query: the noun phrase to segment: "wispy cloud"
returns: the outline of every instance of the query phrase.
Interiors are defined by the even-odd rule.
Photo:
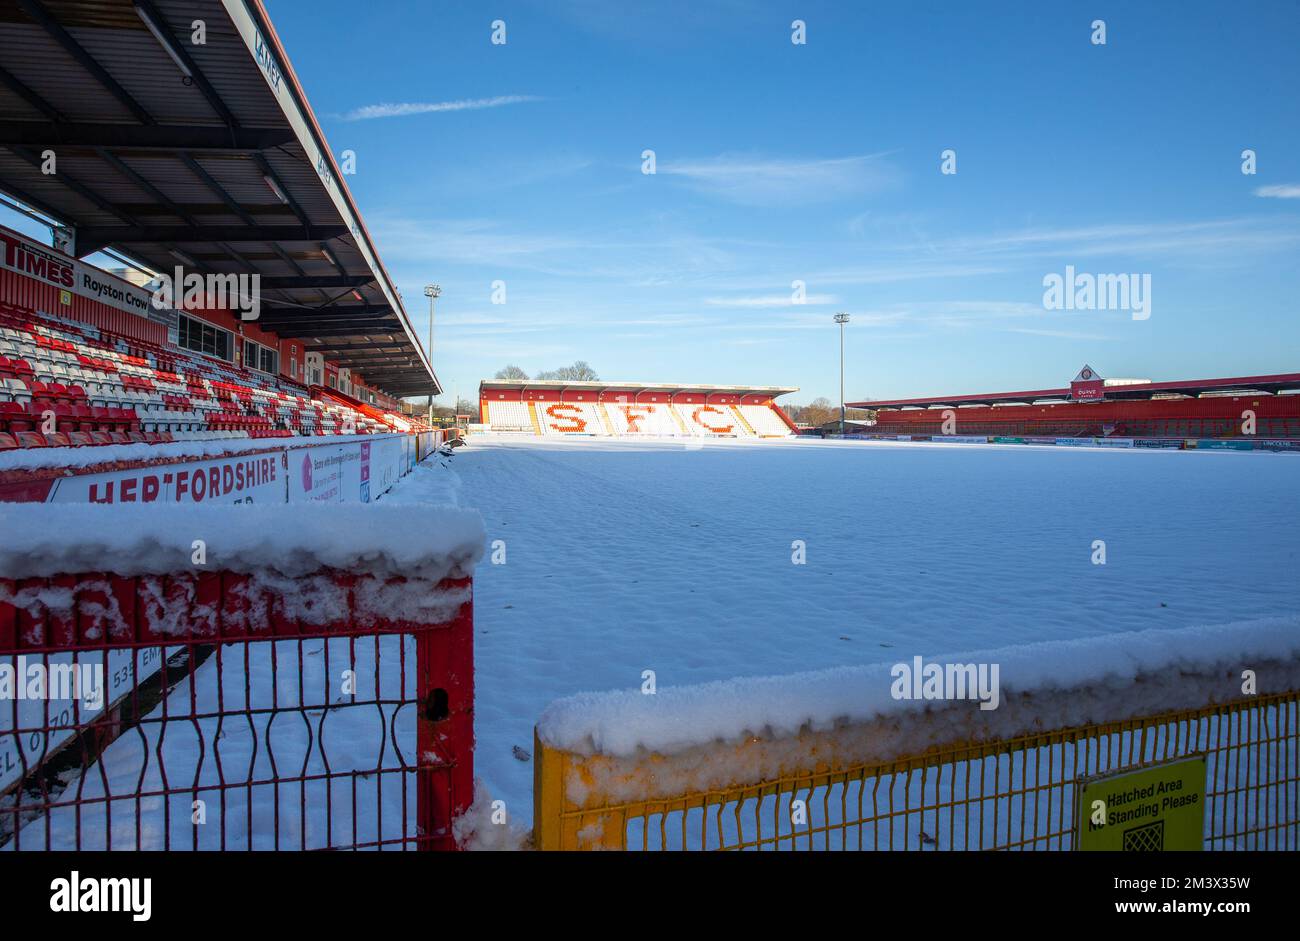
[[[528,103],[543,100],[539,97],[528,95],[506,95],[487,98],[457,100],[442,102],[383,103],[364,106],[345,113],[341,116],[344,121],[355,121],[406,116],[420,114],[477,110],[500,107],[513,104]]]
[[[938,241],[934,244],[940,253],[975,257],[1028,260],[1040,257],[1075,257],[1101,255],[1181,256],[1185,259],[1210,257],[1220,261],[1229,253],[1247,253],[1252,259],[1264,250],[1281,250],[1300,240],[1300,232],[1292,219],[1271,225],[1252,218],[1188,222],[1115,224],[1053,229],[1039,229]]]
[[[787,205],[822,201],[886,189],[898,183],[899,174],[885,159],[890,152],[839,158],[802,160],[794,159],[769,159],[739,155],[724,155],[700,160],[663,163],[658,166],[658,173],[682,178],[695,189],[712,196],[746,205]]]
[[[1259,197],[1272,198],[1293,199],[1300,198],[1300,184],[1279,184],[1262,186],[1255,189],[1254,194]]]
[[[370,220],[389,264],[430,266],[456,263],[492,272],[492,277],[504,277],[507,270],[525,270],[560,277],[620,282],[627,290],[660,289],[731,269],[735,265],[739,241],[703,238],[672,231],[648,232],[629,223],[612,227],[564,229],[552,225],[523,227],[497,219],[414,218],[382,212],[371,213]],[[745,288],[753,284],[753,279],[746,279]]]
[[[1007,327],[1005,331],[1014,333],[1064,339],[1099,341],[1110,341],[1112,337],[1101,334],[1061,330],[1025,328],[1019,327]]]
[[[775,309],[802,306],[795,303],[790,293],[767,295],[735,297],[713,297],[704,299],[705,305],[711,307],[746,309]],[[836,295],[826,294],[808,294],[802,303],[810,305],[834,304],[838,299]]]

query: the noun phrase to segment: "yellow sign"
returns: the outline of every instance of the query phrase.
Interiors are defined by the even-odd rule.
[[[64,306],[71,306],[71,292],[66,290],[60,290],[60,304]]]
[[[1076,849],[1123,851],[1203,850],[1205,802],[1206,763],[1204,754],[1136,770],[1079,781],[1076,790]]]

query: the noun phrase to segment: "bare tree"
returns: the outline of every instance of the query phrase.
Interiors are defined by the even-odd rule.
[[[839,421],[839,406],[822,396],[805,405],[790,403],[782,403],[781,407],[795,424],[804,426],[817,427],[831,421]],[[867,420],[874,417],[874,413],[864,409],[846,409],[846,418],[852,420]]]
[[[579,360],[565,370],[560,370],[562,373],[567,371],[567,375],[562,375],[560,378],[576,381],[598,381],[599,377],[592,367],[585,361]]]
[[[545,381],[598,381],[599,377],[587,362],[579,360],[572,365],[563,367],[553,370],[539,372],[534,378]]]
[[[516,365],[510,364],[500,370],[495,374],[494,379],[499,380],[527,380],[529,377],[526,372]]]

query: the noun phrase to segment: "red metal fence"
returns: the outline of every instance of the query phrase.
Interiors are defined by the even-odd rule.
[[[473,801],[473,676],[471,579],[429,582],[322,571],[302,579],[276,581],[223,571],[127,578],[95,573],[0,582],[0,849],[453,849],[452,821]]]

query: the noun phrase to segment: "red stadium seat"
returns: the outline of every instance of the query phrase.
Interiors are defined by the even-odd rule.
[[[58,434],[47,443],[58,446],[118,440],[114,436],[141,443],[172,440],[171,430],[191,436],[282,438],[298,434],[345,433],[370,434],[385,430],[409,430],[420,423],[404,419],[398,427],[340,393],[327,392],[317,401],[306,386],[202,355],[115,335],[99,327],[78,324],[12,306],[0,308],[0,325],[6,332],[2,338],[11,342],[0,359],[0,430],[9,434],[40,430],[49,412],[54,412]],[[33,358],[14,356],[15,349],[40,351]]]

